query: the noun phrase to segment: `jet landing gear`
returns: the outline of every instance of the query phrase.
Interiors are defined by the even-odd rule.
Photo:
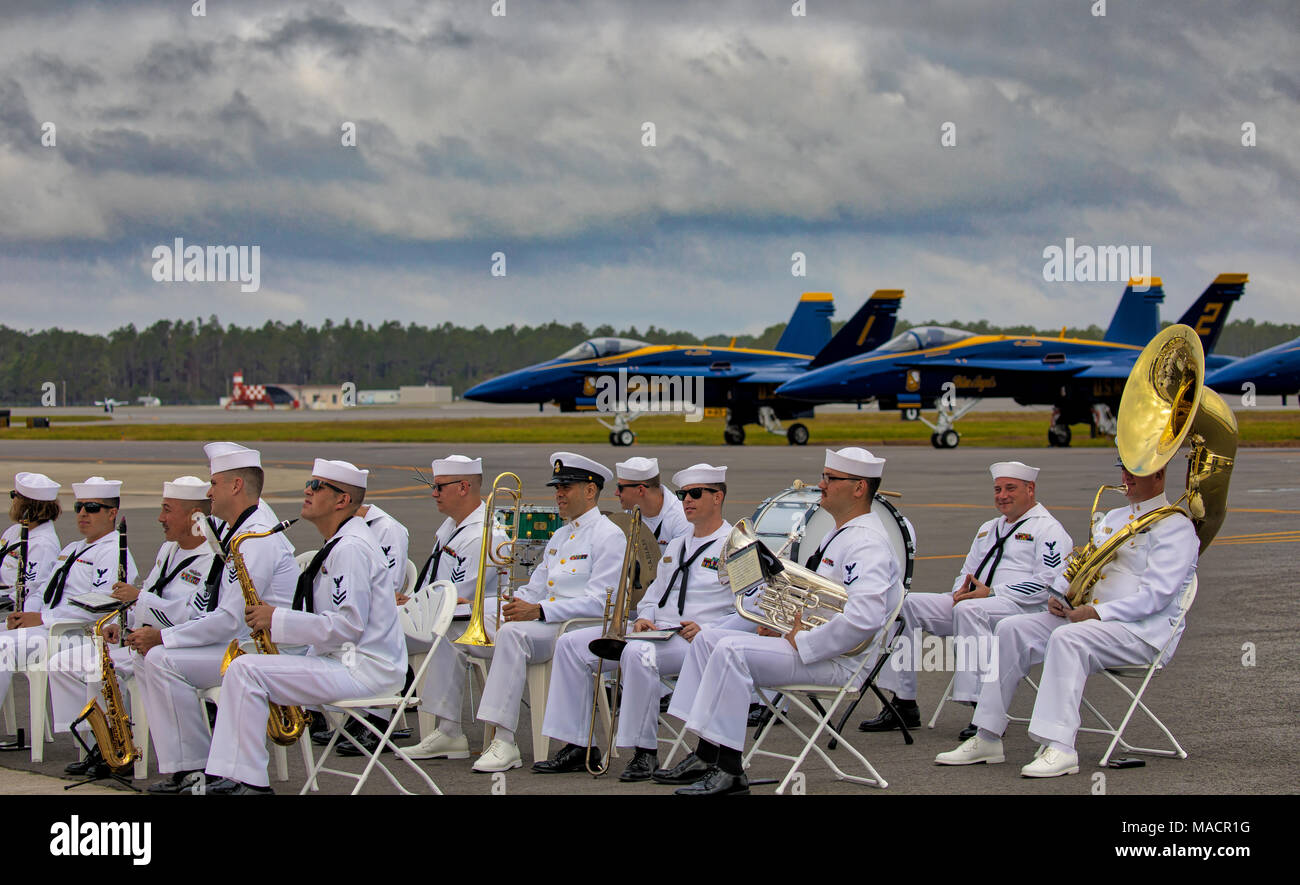
[[[953,425],[976,405],[979,400],[970,400],[959,408],[939,406],[937,410],[936,422],[932,423],[918,412],[918,419],[932,429],[930,440],[932,446],[937,449],[955,448],[960,444],[961,434],[954,429]]]
[[[630,423],[642,413],[614,413],[614,421],[612,425],[598,418],[599,423],[611,430],[608,436],[610,444],[614,446],[631,446],[635,441],[636,435],[629,427]]]

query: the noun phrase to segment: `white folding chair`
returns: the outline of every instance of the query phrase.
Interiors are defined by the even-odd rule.
[[[404,580],[400,592],[408,596],[418,576],[418,570],[413,561],[409,559],[406,562]]]
[[[377,765],[396,789],[405,794],[411,794],[380,759],[384,749],[389,748],[426,783],[434,794],[441,795],[441,791],[427,773],[398,746],[391,741],[391,736],[406,709],[419,703],[417,692],[437,645],[446,640],[445,634],[452,620],[456,604],[456,587],[451,582],[440,581],[419,589],[399,611],[404,632],[408,637],[431,642],[430,652],[426,654],[409,688],[400,694],[334,701],[323,706],[337,718],[332,738],[314,765],[310,767],[301,794],[314,787],[319,774],[328,773],[357,780],[351,795],[358,794]],[[369,759],[361,774],[324,767],[341,735]],[[348,732],[344,725],[349,719],[358,723],[379,738],[379,743],[371,753]],[[393,707],[393,714],[382,732],[364,716],[367,709]]]
[[[50,626],[46,643],[32,643],[30,650],[17,650],[16,659],[21,668],[15,671],[14,676],[26,674],[29,686],[29,739],[31,743],[31,760],[34,764],[43,762],[44,742],[54,740],[48,709],[48,669],[52,650],[57,654],[60,638],[88,630],[90,623],[81,621],[53,621]],[[14,695],[11,682],[10,701]],[[84,640],[90,642],[88,635]]]
[[[317,549],[312,549],[295,554],[295,561],[301,571],[309,565],[312,559],[318,551]]]
[[[888,655],[894,628],[905,594],[901,594],[899,601],[866,650],[859,657],[845,681],[839,685],[800,684],[769,687],[756,687],[758,695],[773,717],[779,718],[804,745],[797,757],[762,748],[764,743],[773,730],[770,721],[744,757],[743,763],[747,768],[756,754],[788,760],[793,763],[775,791],[782,794],[810,753],[814,750],[831,769],[838,779],[883,788],[889,785],[841,730],[834,738],[869,772],[867,777],[848,774],[816,743],[824,730],[835,732],[833,718],[842,705],[860,698],[873,684],[873,667]],[[778,696],[816,721],[816,726],[809,734],[798,728],[786,711]],[[818,699],[828,699],[824,707]]]

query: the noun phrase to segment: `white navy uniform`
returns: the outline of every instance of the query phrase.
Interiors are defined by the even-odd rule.
[[[616,746],[656,749],[659,702],[664,690],[659,677],[679,673],[691,643],[677,634],[664,641],[628,640],[620,661],[603,661],[589,651],[589,643],[603,634],[600,626],[568,632],[557,642],[542,733],[565,743],[586,745],[591,716],[593,675],[597,666],[611,672],[622,663],[622,691]],[[702,539],[691,535],[673,537],[658,565],[655,578],[642,597],[633,618],[652,621],[657,629],[677,627],[688,620],[701,626],[739,626],[744,623],[735,612],[731,590],[719,581],[718,564],[732,525],[724,520],[719,529]],[[679,569],[684,568],[686,579],[684,587]]]
[[[579,617],[602,618],[608,587],[616,587],[627,540],[621,530],[595,507],[557,529],[529,581],[515,592],[516,600],[541,605],[545,620],[508,622],[495,629],[490,618],[486,623],[488,635],[493,639],[492,662],[476,717],[511,732],[515,730],[529,663],[546,662],[551,656],[562,621]],[[433,686],[426,711],[445,719],[459,721],[461,696],[450,689],[458,677],[463,687],[463,668],[458,661],[449,674],[442,666],[429,682]],[[483,654],[483,650],[473,649],[471,654]]]
[[[849,595],[844,610],[819,627],[796,634],[797,652],[784,637],[767,637],[718,628],[705,629],[693,641],[675,688],[669,713],[685,721],[687,728],[708,742],[739,750],[743,750],[751,687],[795,683],[837,684],[845,681],[860,660],[845,655],[878,632],[892,615],[903,594],[903,568],[877,515],[869,512],[854,518],[824,536],[818,549],[822,553],[814,571],[843,585]]]
[[[244,619],[245,600],[232,561],[227,561],[220,569],[214,604],[203,581],[191,600],[199,616],[161,629],[162,645],[153,647],[136,667],[138,686],[142,688],[159,768],[162,773],[202,769],[207,761],[210,739],[206,713],[195,692],[221,685],[220,663],[231,640],[248,638],[249,631]],[[239,549],[250,579],[265,605],[290,607],[299,572],[292,546],[282,531],[271,536],[244,541]],[[246,517],[233,534],[267,531],[277,525],[264,519],[259,508]],[[281,654],[302,652],[287,642],[279,647]]]
[[[62,546],[59,540],[53,521],[47,521],[29,529],[26,589],[29,596],[42,593],[54,569]],[[3,593],[6,598],[13,599],[21,553],[20,546],[21,525],[14,523],[0,537],[0,550],[4,551],[0,558],[0,583],[8,587]]]
[[[478,507],[458,523],[448,516],[437,531],[433,551],[422,570],[426,573],[422,585],[444,580],[455,583],[457,597],[473,601],[476,593],[479,559],[486,508],[481,502]],[[455,721],[460,721],[469,647],[454,644],[453,640],[463,634],[467,621],[453,622],[445,639],[434,652],[434,660],[429,662],[419,692],[422,711]],[[508,575],[489,564],[483,575],[488,585],[484,595],[484,624],[491,634],[495,632],[496,598],[501,588],[508,584]],[[493,550],[509,540],[503,529],[494,524],[491,542]],[[429,644],[407,638],[409,654],[419,654],[428,650]],[[490,654],[491,648],[475,650],[483,655]],[[440,700],[436,705],[431,699],[436,695]]]
[[[110,531],[89,545],[83,538],[67,545],[55,557],[54,568],[44,587],[31,587],[23,610],[41,613],[42,622],[40,626],[0,631],[0,704],[7,698],[15,668],[21,668],[35,650],[35,644],[47,644],[51,625],[57,621],[69,621],[90,624],[102,617],[73,604],[70,600],[84,593],[93,592],[109,593],[118,576],[119,561],[118,532]],[[92,644],[84,634],[68,633],[59,638],[59,649],[49,649],[46,661],[65,649],[76,653]],[[134,582],[139,574],[128,551],[127,564],[127,581]]]
[[[1122,546],[1093,589],[1092,603],[1100,619],[1073,623],[1047,612],[1021,615],[1001,621],[995,632],[999,668],[996,681],[983,683],[973,723],[978,727],[999,735],[1006,729],[1008,709],[1020,680],[1040,661],[1044,665],[1029,731],[1031,738],[1041,743],[1054,742],[1073,747],[1079,724],[1079,707],[1087,675],[1108,667],[1148,663],[1169,638],[1178,616],[1181,595],[1195,575],[1199,544],[1192,522],[1180,513],[1161,520]],[[1163,494],[1147,501],[1109,511],[1093,527],[1093,541],[1099,545],[1128,522],[1169,502]],[[1183,632],[1181,624],[1164,657],[1170,659]],[[1067,593],[1069,581],[1058,576],[1054,589]]]
[[[160,547],[153,567],[140,586],[141,593],[128,613],[128,629],[144,626],[166,627],[199,616],[200,612],[193,604],[195,592],[207,575],[213,555],[205,543],[187,551],[173,541],[167,541]],[[100,691],[101,665],[98,652],[89,644],[77,649],[65,649],[50,662],[49,684],[54,731],[67,731],[72,720],[76,718],[89,700],[98,696]],[[130,648],[121,645],[111,648],[110,653],[120,684],[133,675],[137,655]]]
[[[378,549],[384,558],[387,578],[391,589],[394,594],[402,590],[406,579],[406,568],[409,550],[409,530],[385,511],[375,505],[365,505],[369,508],[363,518],[365,523],[375,535]]]
[[[331,547],[311,585],[312,611],[276,605],[269,631],[274,642],[309,646],[305,655],[244,655],[232,662],[225,675],[206,773],[213,777],[224,777],[257,786],[268,786],[266,732],[269,703],[290,706],[315,705],[351,698],[393,694],[401,689],[406,669],[406,651],[395,600],[386,579],[387,563],[365,521],[355,516],[345,521],[330,539]]]
[[[954,677],[952,699],[973,704],[978,700],[982,671],[996,624],[1009,616],[1046,610],[1049,589],[1063,570],[1073,544],[1067,532],[1042,504],[1037,504],[1012,523],[1001,515],[981,525],[949,593],[909,593],[901,609],[907,636],[879,676],[879,686],[892,690],[901,699],[914,700],[917,693],[916,666],[921,659],[922,630],[937,636],[957,636],[958,667]],[[951,596],[961,588],[967,573],[989,586],[992,593],[988,597],[963,600],[954,606]]]
[[[665,491],[663,503],[658,514],[652,517],[642,512],[642,520],[656,538],[661,555],[665,553],[668,543],[676,537],[693,534],[693,527],[686,518],[682,503],[674,494]]]

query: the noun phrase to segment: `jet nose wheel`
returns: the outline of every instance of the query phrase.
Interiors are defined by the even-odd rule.
[[[960,434],[954,430],[950,429],[937,435],[941,448],[954,448],[958,447],[960,440]]]
[[[787,431],[788,444],[802,446],[807,444],[810,435],[806,426],[801,423],[794,423]]]
[[[615,432],[614,436],[616,440],[616,445],[624,446],[628,446],[632,445],[635,439],[635,434],[631,431],[627,429]]]
[[[1048,443],[1050,447],[1069,447],[1072,435],[1069,425],[1050,425],[1047,434]]]
[[[724,430],[724,441],[729,445],[743,445],[745,437],[745,432],[742,426],[736,425],[728,425]]]

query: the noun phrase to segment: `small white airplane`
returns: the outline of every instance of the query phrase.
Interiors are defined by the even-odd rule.
[[[95,400],[94,405],[103,407],[106,413],[112,414],[115,407],[129,405],[129,401],[121,401],[110,397],[103,400]]]
[[[147,407],[157,407],[161,405],[161,401],[158,397],[150,395],[137,397],[137,402],[140,406]]]

